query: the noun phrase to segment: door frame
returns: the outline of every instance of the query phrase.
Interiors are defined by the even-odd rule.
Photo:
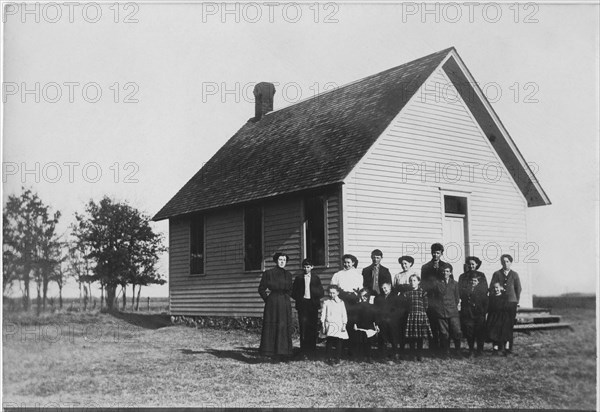
[[[472,192],[468,191],[450,190],[445,188],[439,187],[441,209],[440,207],[440,220],[442,231],[442,239],[444,239],[444,220],[446,216],[453,217],[463,217],[463,214],[445,213],[445,201],[444,197],[447,196],[465,198],[466,202],[466,212],[464,216],[464,243],[465,241],[464,250],[465,254],[464,259],[473,254],[471,242],[472,237],[471,234],[471,199]]]

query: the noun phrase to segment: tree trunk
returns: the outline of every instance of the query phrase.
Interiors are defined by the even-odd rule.
[[[107,308],[110,312],[114,310],[114,305],[116,294],[116,290],[117,286],[115,285],[106,285],[106,304]]]
[[[59,309],[63,310],[62,309],[63,307],[62,290],[63,286],[61,282],[59,285]]]
[[[89,297],[88,287],[85,284],[83,287],[84,294],[83,301],[83,310],[86,311],[87,309],[87,308]]]
[[[124,286],[122,286],[122,310],[125,311],[126,307],[126,287]]]
[[[81,311],[82,306],[82,302],[83,298],[82,293],[83,282],[80,280],[78,280],[79,288],[79,310]]]
[[[40,315],[41,307],[41,286],[39,282],[38,281],[37,288],[37,298],[36,313],[38,317]]]
[[[44,275],[43,279],[42,280],[43,289],[42,290],[43,296],[42,294],[43,303],[43,307],[44,311],[46,310],[47,294],[48,286],[49,282],[48,277]]]
[[[131,308],[133,312],[135,309],[135,292],[136,286],[133,282],[132,287],[132,301],[131,303],[132,305]]]
[[[24,274],[23,279],[24,289],[23,302],[23,306],[25,311],[28,311],[30,307],[30,275],[31,269],[27,265],[24,269],[23,274]]]
[[[138,290],[136,306],[136,311],[139,311],[139,306],[140,294],[142,285],[139,285]]]
[[[104,286],[101,282],[101,287],[100,285],[101,291],[100,308],[100,310],[102,310],[104,303]]]

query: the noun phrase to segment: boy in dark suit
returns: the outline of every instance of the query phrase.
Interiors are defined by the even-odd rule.
[[[392,278],[388,268],[381,265],[383,254],[381,250],[375,248],[371,254],[372,264],[362,270],[363,282],[363,287],[367,289],[371,295],[377,296],[381,294],[381,289],[383,284],[386,283],[392,284]]]
[[[486,335],[486,330],[485,323],[488,306],[487,285],[479,280],[478,276],[471,279],[471,285],[467,288],[462,288],[460,292],[461,306],[460,319],[463,335],[466,339],[469,347],[469,356],[474,356],[474,351],[475,343],[477,343],[477,355],[483,354],[483,348]]]
[[[306,358],[315,352],[318,329],[318,313],[320,306],[320,301],[324,294],[323,288],[320,279],[317,275],[312,273],[313,265],[307,258],[302,261],[303,273],[296,276],[293,283],[291,296],[295,301],[295,305],[298,313],[298,317],[300,332],[300,352],[302,357]]]
[[[461,338],[461,331],[459,314],[458,310],[459,298],[460,300],[458,284],[452,277],[452,266],[447,263],[443,270],[444,279],[435,281],[435,288],[429,301],[432,312],[439,334],[439,344],[443,354],[449,355],[450,337],[454,342],[457,354],[460,354]]]
[[[356,307],[356,322],[354,326],[356,337],[354,351],[358,358],[363,357],[367,363],[372,363],[371,354],[371,343],[375,338],[369,335],[377,332],[379,329],[377,325],[375,306],[370,303],[370,296],[368,290],[363,288],[359,292],[359,301]]]
[[[391,343],[393,357],[397,360],[399,359],[398,346],[400,342],[400,325],[402,317],[406,315],[407,309],[403,299],[396,294],[391,292],[391,283],[387,282],[382,285],[382,293],[375,298],[375,304],[377,324],[380,329],[379,339],[378,340],[380,353],[384,360],[387,356],[387,342]]]

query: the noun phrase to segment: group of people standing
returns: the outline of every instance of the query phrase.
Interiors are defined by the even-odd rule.
[[[381,360],[398,360],[408,344],[416,358],[420,362],[425,339],[431,352],[441,356],[450,356],[450,343],[453,342],[457,356],[461,356],[461,339],[466,338],[470,356],[480,356],[486,341],[492,341],[492,353],[508,355],[513,348],[513,330],[521,289],[518,273],[510,269],[513,260],[510,255],[501,255],[502,268],[494,273],[489,284],[484,273],[480,272],[481,260],[473,255],[466,258],[464,273],[455,281],[452,265],[442,260],[444,248],[439,242],[431,246],[431,260],[422,266],[420,274],[413,270],[414,260],[411,256],[403,256],[398,259],[403,271],[394,275],[382,264],[383,252],[376,248],[371,254],[372,264],[359,271],[357,258],[349,254],[343,255],[343,269],[334,274],[327,289],[328,298],[321,303],[324,293],[320,278],[312,272],[314,265],[306,258],[302,263],[303,272],[295,277],[285,269],[289,257],[280,251],[272,257],[277,266],[264,272],[258,290],[265,303],[260,349],[261,355],[284,361],[293,354],[292,339],[293,328],[290,297],[294,300],[298,315],[300,338],[300,357],[307,358],[314,355],[318,338],[326,338],[327,363],[338,364],[346,348],[350,356],[372,362],[372,345],[377,344]]]

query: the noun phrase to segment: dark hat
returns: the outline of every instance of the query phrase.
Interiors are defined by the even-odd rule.
[[[405,255],[398,258],[398,262],[401,263],[403,260],[409,262],[411,266],[414,264],[414,258],[410,256]]]
[[[303,260],[301,266],[307,266],[305,265],[312,266],[313,266],[312,262],[307,258]]]
[[[371,253],[371,256],[379,256],[383,257],[383,253],[382,251],[378,249],[374,249]]]
[[[286,262],[289,261],[289,256],[286,254],[282,252],[276,252],[273,256],[273,262],[277,263],[279,257],[284,256],[286,257]]]
[[[480,267],[482,263],[482,262],[478,257],[474,256],[468,256],[464,262],[468,264],[469,261],[473,261],[476,262],[476,269],[477,271]]]

